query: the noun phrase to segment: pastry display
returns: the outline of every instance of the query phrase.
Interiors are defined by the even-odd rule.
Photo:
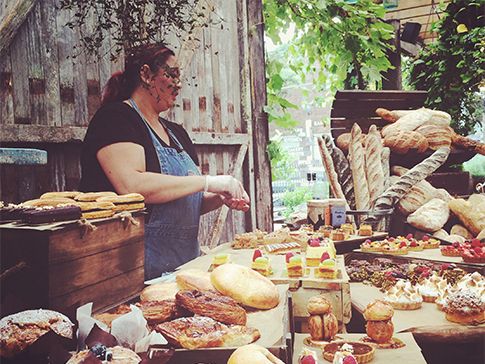
[[[294,277],[302,277],[303,275],[303,265],[302,258],[300,254],[295,254],[291,252],[287,252],[285,256],[286,265],[287,271],[288,276],[293,278]]]
[[[259,330],[239,325],[226,325],[216,321],[209,317],[197,316],[193,317],[181,318],[157,325],[154,329],[163,335],[167,339],[170,344],[187,349],[193,349],[213,347],[231,347],[247,345],[259,339],[260,335]]]
[[[315,342],[324,340],[326,341],[333,340],[338,331],[338,322],[335,316],[332,312],[332,307],[329,301],[324,296],[321,295],[310,298],[307,304],[307,310],[310,315],[308,319],[308,322],[311,339]]]
[[[384,301],[390,304],[394,309],[401,310],[413,310],[418,309],[422,306],[423,298],[412,284],[408,280],[399,279],[394,286],[388,289],[385,293],[384,297]]]
[[[89,362],[93,362],[93,359],[99,361],[103,363],[118,364],[137,364],[141,362],[141,358],[137,354],[131,350],[120,346],[111,347],[107,348],[106,346],[100,344],[96,344],[88,350],[84,350],[77,353],[72,356],[66,364],[80,364]]]
[[[286,252],[300,250],[301,246],[301,245],[295,242],[289,242],[287,243],[268,244],[263,247],[270,254],[286,254]]]
[[[236,301],[231,298],[214,291],[206,291],[202,292],[197,290],[185,290],[177,292],[176,296],[176,304],[197,315],[209,317],[222,323],[229,324],[246,325],[246,312],[242,307],[238,305]]]
[[[230,262],[230,254],[226,253],[221,253],[214,255],[212,262],[209,268],[209,272],[210,272],[219,266]]]
[[[373,235],[372,226],[368,224],[361,224],[358,231],[358,235],[361,236],[371,236]]]
[[[324,348],[323,353],[324,359],[328,361],[333,363],[334,358],[337,352],[347,355],[351,354],[357,361],[357,363],[361,364],[369,362],[374,358],[375,348],[371,345],[364,343],[356,342],[352,342],[338,341],[327,344]],[[342,363],[346,364],[345,362]]]
[[[278,305],[279,301],[279,294],[277,289],[273,282],[250,268],[243,266],[230,263],[219,266],[211,274],[211,281],[214,287],[221,293],[232,298],[241,305],[261,309],[269,309]]]
[[[315,271],[315,276],[319,278],[330,279],[336,279],[338,271],[337,270],[337,263],[335,258],[331,258],[328,252],[324,252],[320,258],[320,262],[316,270]]]
[[[264,276],[268,276],[272,274],[272,269],[270,260],[268,256],[264,255],[262,251],[260,249],[256,249],[253,254],[251,266],[251,268]]]
[[[41,309],[36,310],[30,310],[24,311],[11,315],[3,317],[0,321],[0,356],[9,358],[14,356],[33,344],[38,339],[49,331],[53,331],[58,335],[66,338],[71,339],[73,335],[73,323],[64,315],[56,311]]]
[[[238,348],[232,353],[227,362],[227,364],[250,364],[248,363],[257,364],[285,364],[275,356],[267,349],[259,345],[255,344],[248,344],[250,345],[245,345]]]
[[[463,289],[449,294],[444,303],[443,308],[446,314],[446,319],[450,321],[466,325],[477,325],[485,322],[485,301],[481,297],[471,290],[465,290]]]

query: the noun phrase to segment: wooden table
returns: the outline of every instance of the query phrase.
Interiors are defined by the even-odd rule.
[[[270,254],[272,268],[274,272],[272,276],[268,277],[276,284],[288,284],[292,295],[293,305],[293,316],[297,324],[303,322],[307,321],[308,314],[306,307],[309,298],[319,294],[323,294],[329,299],[332,304],[333,310],[338,320],[342,324],[346,324],[350,321],[351,315],[351,304],[350,297],[349,278],[345,270],[343,256],[337,256],[337,264],[339,271],[339,276],[335,279],[321,279],[314,276],[314,269],[308,269],[310,274],[306,277],[294,278],[288,277],[285,270],[286,264],[284,255],[280,255]],[[231,248],[229,243],[225,243],[210,251],[205,255],[197,258],[179,267],[178,269],[187,269],[191,268],[207,271],[209,268],[215,254],[223,253],[227,253],[231,255],[231,262],[249,267],[251,265],[254,249],[240,249],[236,250]]]
[[[431,303],[423,302],[421,309],[408,311],[398,310],[394,311],[393,321],[395,332],[411,332],[415,337],[429,341],[449,342],[455,344],[459,342],[467,342],[482,338],[485,336],[485,324],[477,326],[466,326],[451,322],[446,320],[444,312],[440,311],[435,303]],[[384,295],[378,288],[360,283],[351,282],[350,285],[352,305],[358,312],[362,313],[367,305],[376,299],[382,299]]]
[[[400,333],[393,336],[398,338],[406,344],[403,348],[395,349],[376,349],[375,356],[371,363],[376,364],[402,363],[411,364],[425,364],[426,362],[421,352],[421,350],[414,339],[412,333]],[[295,334],[294,341],[294,349],[293,362],[294,364],[298,363],[298,357],[304,347],[306,347],[303,343],[304,339],[309,335],[306,334]],[[352,341],[359,341],[365,334],[338,334],[343,340]],[[314,350],[317,354],[319,364],[330,363],[323,359],[323,358],[321,349],[308,347],[310,350]]]

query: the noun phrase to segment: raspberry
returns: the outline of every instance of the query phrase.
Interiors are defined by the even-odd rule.
[[[406,245],[406,241],[405,243],[404,241],[400,243],[399,247],[401,248],[406,247],[407,243]]]
[[[482,248],[480,247],[477,247],[473,248],[474,252],[478,255],[480,255],[482,252]]]
[[[313,238],[315,239],[310,239],[309,241],[309,245],[312,247],[316,247],[320,246],[320,243],[319,239]]]
[[[353,355],[349,355],[347,356],[343,359],[342,364],[358,364],[357,360],[355,358]]]
[[[413,233],[412,235],[411,233],[407,235],[406,238],[407,239],[409,240],[413,238]]]
[[[286,262],[287,263],[289,263],[290,258],[294,256],[294,253],[292,252],[288,252],[288,254],[287,252],[285,256]]]
[[[424,241],[429,241],[430,240],[430,236],[428,235],[424,235],[422,239]]]
[[[418,244],[417,245],[416,241],[412,241],[410,244],[411,247],[416,247]]]
[[[261,250],[260,249],[256,249],[253,254],[253,259],[251,260],[255,261],[258,257],[261,257],[263,255]]]
[[[471,245],[474,249],[476,247],[481,247],[481,243],[479,239],[474,238],[473,240],[472,238]]]
[[[329,256],[328,252],[324,252],[321,257],[320,261],[323,262],[325,260],[330,259],[330,254]]]
[[[458,248],[460,245],[460,243],[458,242],[453,242],[452,245],[454,248]]]
[[[368,244],[371,243],[371,240],[369,239],[367,239],[363,242]]]
[[[311,355],[307,355],[303,357],[302,356],[300,363],[303,364],[316,364],[315,358]]]

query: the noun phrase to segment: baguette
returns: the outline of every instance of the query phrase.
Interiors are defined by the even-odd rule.
[[[441,125],[425,124],[414,130],[425,137],[428,143],[428,147],[433,150],[437,150],[441,147],[451,147],[451,128],[447,126]]]
[[[369,210],[370,206],[370,202],[369,189],[365,169],[364,149],[362,145],[362,132],[358,124],[354,123],[351,132],[351,141],[349,147],[349,157],[353,180],[356,205],[357,210]]]
[[[325,168],[330,185],[332,193],[335,198],[341,199],[345,199],[345,195],[339,182],[337,174],[330,153],[321,137],[318,137],[318,143],[322,162]]]
[[[394,123],[389,125],[382,129],[382,133],[383,137],[390,135],[399,131],[412,131],[425,123],[431,119],[432,113],[427,109],[422,108],[417,110],[414,110],[400,118]]]
[[[406,115],[414,111],[415,110],[392,110],[392,111],[382,108],[376,109],[376,114],[385,120],[392,123],[395,122]],[[431,119],[426,123],[437,125],[449,125],[451,121],[451,115],[447,113],[442,111],[422,108],[431,112]]]
[[[387,146],[382,148],[381,160],[384,177],[384,190],[388,188],[390,184],[390,150]]]
[[[471,139],[458,134],[454,132],[452,134],[452,145],[462,149],[467,149],[475,152],[482,155],[485,155],[485,144]]]
[[[349,163],[342,150],[333,144],[331,137],[329,135],[325,135],[324,137],[325,144],[330,153],[335,169],[337,173],[339,182],[341,186],[346,199],[351,209],[355,209],[355,199],[353,181]]]
[[[399,180],[386,190],[377,200],[375,206],[376,209],[390,209],[415,185],[429,176],[445,162],[450,152],[450,148],[443,147],[439,149],[430,156],[415,166],[398,179]]]
[[[375,125],[371,125],[369,132],[365,139],[365,167],[366,175],[369,187],[370,201],[371,207],[375,201],[384,191],[384,173],[382,167],[381,156],[383,147],[380,135]]]

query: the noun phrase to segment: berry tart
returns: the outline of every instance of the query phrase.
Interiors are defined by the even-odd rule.
[[[439,248],[440,244],[440,240],[434,238],[429,236],[430,235],[424,235],[421,241],[423,242],[424,248],[425,249],[432,249]],[[410,233],[409,236],[410,234],[412,238],[412,236]]]
[[[422,297],[424,302],[435,302],[438,297],[440,292],[438,286],[442,279],[435,273],[428,278],[427,278],[421,283],[417,285],[417,289],[419,293]]]
[[[455,242],[454,241],[451,245],[441,246],[440,249],[442,255],[445,256],[456,257],[460,257],[464,250],[470,247],[470,245],[465,243]]]
[[[470,248],[466,249],[464,249],[461,253],[461,258],[462,256],[464,262],[471,263],[485,263],[485,245],[481,243],[479,239],[473,239],[470,245]]]
[[[408,243],[407,248],[409,251],[422,251],[424,248],[424,244],[421,242],[413,238],[412,237],[409,241],[409,245]]]
[[[372,345],[358,342],[337,341],[328,344],[324,346],[323,355],[324,359],[330,362],[335,363],[334,358],[342,358],[342,362],[338,361],[337,363],[348,364],[355,364],[356,361],[359,364],[370,362],[374,357],[375,349]],[[349,359],[345,359],[350,356],[356,360],[352,361]]]
[[[408,252],[407,244],[404,240],[397,243],[392,243],[387,245],[383,247],[381,251],[386,254],[395,255],[406,255]]]
[[[485,302],[474,292],[470,290],[459,290],[449,295],[446,300],[443,309],[446,314],[446,319],[452,322],[468,325],[478,325],[485,322]]]
[[[382,243],[379,241],[371,241],[370,239],[366,239],[360,246],[361,250],[364,252],[380,252],[382,248]]]

